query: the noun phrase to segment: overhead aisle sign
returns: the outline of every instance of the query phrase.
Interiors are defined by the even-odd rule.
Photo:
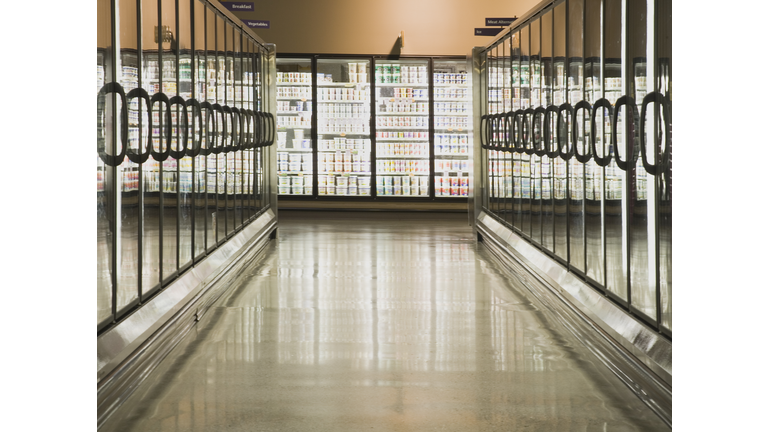
[[[252,20],[242,19],[242,20],[248,27],[252,28],[269,29],[270,27],[270,21],[262,20]]]
[[[502,28],[475,28],[474,35],[477,36],[495,36],[503,30]]]
[[[228,10],[233,11],[254,11],[254,2],[221,2]]]
[[[514,17],[516,18],[486,18],[485,21],[485,25],[488,26],[503,26],[505,27],[510,25],[518,18]]]

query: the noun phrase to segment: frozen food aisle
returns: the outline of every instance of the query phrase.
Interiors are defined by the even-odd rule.
[[[280,211],[280,235],[219,300],[101,430],[139,431],[286,430],[340,431],[349,430],[599,430],[648,431],[670,429],[566,328],[558,315],[542,305],[529,289],[530,280],[501,267],[481,242],[477,242],[464,214],[295,212]]]

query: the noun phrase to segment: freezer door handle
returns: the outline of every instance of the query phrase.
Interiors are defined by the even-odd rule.
[[[572,143],[576,159],[581,163],[588,163],[592,157],[591,147],[589,145],[585,145],[585,154],[580,154],[578,145],[579,139],[579,127],[578,114],[579,110],[583,110],[591,114],[593,110],[591,104],[584,100],[577,102],[574,108],[572,120],[573,125],[572,130]],[[583,133],[586,134],[587,130],[585,125]]]
[[[210,150],[214,154],[219,154],[226,149],[224,149],[225,137],[227,133],[227,125],[224,116],[224,112],[221,105],[215,102],[211,107],[215,113],[215,125],[213,145]],[[218,143],[220,139],[222,143]]]
[[[186,153],[187,156],[195,157],[200,155],[203,138],[203,125],[202,118],[201,105],[195,98],[189,98],[186,103],[188,107],[196,108],[196,111],[193,112],[193,118],[196,116],[198,120],[198,128],[197,141],[195,142],[195,137],[193,132],[191,146],[187,146]]]
[[[165,131],[161,130],[157,136],[159,139],[159,149],[154,148],[154,138],[151,138],[152,144],[151,156],[157,161],[162,162],[166,160],[170,154],[171,149],[170,144],[172,129],[171,125],[172,119],[169,98],[163,93],[156,93],[151,98],[152,107],[154,107],[155,103],[159,102],[165,106],[165,122],[163,124]],[[162,110],[161,112],[160,119],[162,124]],[[163,144],[165,144],[165,148],[163,151]]]
[[[237,151],[241,150],[243,145],[244,132],[243,125],[243,120],[240,109],[236,107],[231,108],[233,120],[233,133],[232,135],[233,139],[232,150]]]
[[[237,127],[234,118],[234,114],[232,110],[229,106],[224,105],[222,108],[223,113],[225,113],[229,119],[229,124],[231,124],[232,131],[230,133],[228,130],[226,118],[225,117],[224,126],[225,124],[222,144],[222,152],[227,153],[234,150],[235,142],[235,138]]]
[[[257,126],[258,124],[257,131],[257,136],[256,147],[263,147],[265,143],[265,132],[266,124],[265,120],[264,113],[260,111],[258,111],[255,113],[258,119]]]
[[[136,88],[127,93],[127,98],[129,102],[133,99],[138,98],[142,99],[145,101],[148,114],[148,125],[146,125],[148,132],[149,130],[148,138],[143,150],[139,147],[139,153],[130,148],[126,148],[126,155],[131,162],[139,164],[147,161],[151,153],[151,132],[153,128],[151,110],[151,102],[148,93],[143,88]],[[141,143],[141,129],[140,127],[138,137],[140,145]]]
[[[487,121],[487,115],[483,114],[480,118],[479,131],[480,144],[481,148],[486,149],[487,149],[486,144],[486,134],[485,136],[486,129],[484,125]]]
[[[187,149],[188,133],[189,125],[186,101],[181,96],[173,96],[169,101],[169,111],[171,106],[178,105],[182,106],[181,119],[177,118],[177,128],[180,128],[182,133],[182,138],[178,144],[177,142],[177,147],[182,147],[175,151],[170,144],[169,146],[170,150],[170,156],[178,160],[184,157]],[[172,132],[172,128],[169,134],[169,143],[171,143]],[[179,127],[180,120],[183,120],[183,126]]]
[[[265,141],[265,146],[270,146],[274,144],[275,138],[276,127],[275,118],[272,113],[267,112],[266,114],[267,118],[267,122],[269,126],[269,133],[266,143]]]
[[[566,161],[570,160],[573,156],[575,146],[571,145],[569,149],[568,131],[568,122],[563,120],[563,112],[568,113],[568,121],[571,121],[574,117],[574,109],[569,103],[563,103],[558,109],[558,114],[556,126],[557,130],[558,151],[561,158]]]
[[[119,153],[111,155],[106,152],[106,139],[104,121],[107,119],[102,119],[102,115],[97,115],[97,152],[100,158],[106,165],[114,167],[119,166],[125,158],[126,152],[128,145],[128,116],[126,96],[124,90],[120,84],[115,82],[111,82],[103,86],[99,91],[97,95],[97,109],[99,113],[105,113],[105,102],[107,94],[116,93],[121,97],[121,119],[122,125],[120,133],[121,149]]]
[[[543,136],[543,127],[538,127],[539,134],[535,133],[536,129],[536,125],[541,125],[541,120],[545,118],[547,110],[544,107],[540,106],[534,110],[534,113],[532,119],[532,127],[531,132],[533,137],[532,142],[533,150],[534,154],[540,157],[547,155],[548,148],[544,146],[542,142]]]
[[[241,109],[241,113],[244,118],[245,125],[243,142],[241,144],[241,148],[245,150],[253,149],[253,136],[252,132],[253,122],[253,111],[249,109]]]
[[[553,159],[559,156],[559,147],[557,143],[553,143],[552,131],[550,126],[552,119],[552,114],[558,115],[558,107],[554,105],[550,105],[545,109],[544,122],[544,149],[547,156]]]
[[[631,97],[626,95],[621,97],[617,100],[613,109],[612,127],[611,142],[615,152],[615,159],[618,167],[624,171],[628,171],[635,163],[637,159],[635,154],[634,139],[634,135],[637,113],[635,100]],[[618,139],[617,128],[620,111],[621,106],[626,106],[627,110],[632,111],[625,118],[626,124],[625,128],[628,132],[624,139],[625,145],[625,154],[628,160],[622,160],[621,156],[618,150],[617,137]]]
[[[671,135],[670,130],[671,122],[669,118],[670,111],[667,99],[664,95],[658,92],[651,92],[646,95],[643,100],[640,118],[640,142],[643,166],[648,173],[655,176],[666,171],[670,152],[671,142]],[[648,163],[645,133],[647,106],[652,103],[662,105],[663,120],[665,149],[660,161],[656,164]],[[657,140],[654,136],[654,151],[657,155],[660,149],[662,136],[659,136]]]
[[[206,134],[205,132],[206,140],[206,146],[201,148],[200,154],[206,156],[212,154],[216,144],[217,119],[214,108],[209,102],[205,101],[205,102],[200,103],[200,109],[206,111]]]
[[[504,126],[503,125],[504,143],[503,150],[506,152],[511,152],[514,148],[513,144],[511,141],[513,136],[512,127],[512,120],[511,120],[513,113],[510,111],[501,115],[503,120]]]
[[[519,109],[513,112],[512,121],[511,133],[514,151],[518,153],[524,153],[525,147],[523,140],[524,132],[524,128],[523,121],[524,123],[525,110]]]
[[[536,111],[532,108],[528,108],[523,111],[522,120],[522,135],[521,140],[523,151],[528,155],[533,155],[535,151],[534,145],[532,141],[533,121],[534,116]]]
[[[497,146],[498,135],[497,128],[498,130],[497,118],[497,114],[490,114],[489,117],[490,134],[489,147],[490,149],[497,150],[498,144]]]
[[[590,135],[591,149],[595,162],[598,166],[603,167],[607,166],[611,160],[611,153],[609,152],[605,155],[605,146],[603,143],[603,156],[599,156],[597,151],[596,142],[597,131],[596,124],[597,111],[601,108],[608,109],[608,113],[609,118],[613,118],[612,106],[608,100],[603,98],[597,100],[592,107],[591,118],[591,131]]]

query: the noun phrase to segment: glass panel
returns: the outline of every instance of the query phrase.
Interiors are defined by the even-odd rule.
[[[615,160],[617,153],[626,161],[625,128],[627,123],[624,117],[627,111],[626,107],[621,109],[617,125],[617,149],[610,149],[613,158],[605,170],[604,218],[606,253],[606,288],[623,300],[627,300],[628,267],[627,254],[628,249],[625,217],[626,197],[625,193],[627,181],[626,172],[620,169]],[[623,83],[622,74],[622,0],[605,0],[604,41],[605,48],[604,97],[614,104],[622,94]]]
[[[489,102],[488,113],[491,114],[501,113],[503,109],[502,86],[503,73],[499,63],[499,47],[498,45],[490,50],[489,67]],[[500,161],[500,152],[491,149],[488,153],[490,166],[489,171],[491,176],[490,185],[490,198],[489,200],[491,212],[500,216],[499,207],[499,200],[501,195],[502,173],[503,164]],[[493,127],[498,124],[494,123],[491,131],[491,135],[495,141],[499,139],[499,130]]]
[[[264,151],[261,147],[254,151],[254,167],[255,171],[254,178],[254,186],[255,190],[254,194],[256,201],[256,206],[259,212],[268,203],[264,196],[264,174],[263,157]],[[267,65],[264,59],[266,52],[259,48],[255,58],[255,69],[257,72],[255,78],[255,109],[260,111],[264,109],[264,105],[262,99],[264,92],[262,88],[263,83],[262,78],[265,74]]]
[[[659,189],[659,220],[657,224],[659,232],[659,254],[660,292],[661,320],[660,324],[671,331],[672,327],[672,191],[671,142],[663,144],[661,150],[668,152],[666,169],[658,175]],[[657,90],[666,96],[670,107],[672,106],[671,85],[672,34],[672,6],[670,0],[661,0],[656,3],[657,30],[658,28],[657,43],[658,50],[657,57],[657,79],[659,83]],[[657,160],[661,159],[662,155],[658,155]]]
[[[489,78],[490,62],[490,54],[486,49],[481,56],[481,68],[480,87],[482,90],[480,93],[480,107],[481,111],[480,115],[488,115],[489,113],[491,85]],[[490,157],[490,152],[484,149],[480,149],[481,159],[479,162],[481,165],[483,184],[482,190],[480,193],[482,196],[482,209],[490,210],[490,195],[492,190],[491,183],[492,177]],[[485,134],[487,123],[480,131],[481,134]],[[486,142],[484,137],[481,142]]]
[[[178,271],[178,239],[177,235],[178,225],[178,162],[174,157],[170,156],[161,164],[162,214],[162,268],[161,273],[164,283]],[[161,12],[161,90],[169,99],[177,95],[178,86],[177,79],[177,51],[173,41],[175,37],[172,33],[176,27],[175,22],[176,11],[173,3],[164,3]],[[176,104],[172,106],[171,119],[171,142],[168,143],[173,151],[181,150],[181,132],[179,128],[182,113],[180,105]]]
[[[255,215],[256,210],[254,196],[254,149],[251,148],[244,151],[244,180],[245,212],[244,217],[251,218]],[[256,110],[254,99],[255,94],[254,83],[254,53],[255,45],[249,38],[246,44],[246,53],[244,61],[244,66],[246,77],[246,81],[244,95],[244,105],[252,111]],[[256,127],[255,120],[250,125],[248,133],[251,140],[256,140]]]
[[[226,53],[225,72],[225,83],[226,89],[225,104],[231,108],[236,106],[235,93],[235,71],[234,67],[235,61],[235,29],[229,22],[225,20],[226,29],[225,32],[225,49]],[[226,155],[226,215],[227,219],[226,228],[227,235],[231,235],[237,227],[235,217],[236,179],[236,152],[230,150]],[[227,145],[230,146],[236,143],[236,134],[239,125],[234,124],[233,116],[227,114],[227,128],[228,134]]]
[[[520,208],[521,220],[519,221],[520,227],[523,233],[529,236],[531,235],[531,200],[532,196],[531,185],[532,172],[531,167],[531,156],[525,153],[515,153],[520,159]],[[526,26],[520,30],[520,104],[519,108],[524,110],[531,107],[531,78],[530,55],[530,27]],[[521,143],[528,143],[530,133],[527,125],[521,123],[520,136]]]
[[[541,192],[542,196],[541,233],[542,244],[549,252],[554,252],[554,233],[553,166],[556,159],[552,159],[548,156],[542,156],[541,161]],[[554,104],[552,87],[553,81],[553,12],[551,11],[543,15],[541,21],[541,78],[542,106],[547,107]],[[552,119],[549,124],[550,130],[554,130],[554,123],[556,119]],[[550,141],[551,148],[556,148],[556,142]]]
[[[226,190],[227,154],[222,151],[217,155],[216,166],[216,188],[217,200],[216,221],[217,241],[222,243],[226,238],[227,223],[226,206]],[[219,15],[216,18],[216,48],[215,65],[216,87],[216,102],[222,106],[227,105],[226,94],[226,68],[225,64],[226,46],[226,31],[227,27],[223,19]],[[227,115],[221,115],[219,120],[218,145],[224,147],[229,145],[229,135],[224,134],[225,127],[228,134],[231,129],[229,126],[230,121]]]
[[[519,85],[515,80],[513,69],[517,64],[513,59],[515,55],[519,57],[519,38],[518,34],[514,34],[510,37],[505,39],[500,46],[500,52],[499,52],[501,67],[500,72],[501,76],[502,112],[508,112],[512,110],[515,104],[513,97],[515,90]],[[507,151],[499,153],[500,162],[501,186],[501,190],[500,211],[501,215],[509,224],[514,225],[515,221],[514,204],[515,185],[513,182],[513,170],[515,153]],[[509,128],[505,128],[500,133],[502,140],[507,141],[514,138],[508,135]],[[515,49],[517,45],[517,52],[513,52]]]
[[[318,194],[323,196],[323,186],[327,196],[344,196],[349,195],[370,196],[371,175],[370,102],[370,61],[362,59],[320,59],[317,63],[318,139]],[[383,177],[379,177],[376,187],[382,186],[380,195],[384,195]]]
[[[554,253],[563,260],[568,260],[568,247],[567,226],[568,220],[566,192],[568,165],[563,158],[559,157],[553,160],[554,190]],[[566,43],[566,5],[565,1],[554,8],[554,85],[554,104],[558,106],[566,102],[566,94],[567,88],[565,84],[566,80],[565,67]],[[564,135],[563,139],[567,139],[567,133],[563,133],[558,127],[553,127],[556,142]]]
[[[486,79],[488,92],[486,112],[490,115],[495,113],[497,101],[499,98],[496,81],[497,77],[495,59],[495,48],[491,48],[486,53]],[[497,173],[496,152],[489,149],[486,153],[487,160],[488,190],[488,199],[486,205],[490,212],[495,212]],[[495,129],[494,131],[492,125],[489,121],[488,125],[491,137],[495,135]]]
[[[630,272],[631,304],[650,318],[656,317],[655,278],[655,269],[653,268],[654,246],[653,228],[650,223],[649,190],[648,186],[649,177],[639,158],[630,173],[630,229]],[[642,101],[647,91],[646,61],[647,57],[647,24],[648,6],[645,1],[639,0],[628,4],[627,16],[633,18],[627,21],[627,41],[629,53],[630,69],[629,85],[631,85],[630,94],[637,102],[637,112],[640,113]],[[640,152],[639,133],[635,138],[635,150]],[[653,113],[649,112],[649,124],[653,125]],[[649,162],[653,161],[653,151],[648,156]],[[654,136],[646,131],[649,138]],[[634,128],[639,132],[639,124]],[[645,142],[651,143],[652,138]]]
[[[569,228],[569,263],[571,267],[585,272],[584,213],[585,172],[584,165],[574,157],[569,160],[568,194]],[[583,0],[571,0],[568,4],[568,102],[573,106],[583,99],[583,19],[584,9]],[[585,137],[585,126],[589,118],[585,110],[580,110],[577,116],[573,121],[578,122],[579,136],[577,143],[581,154],[586,154]],[[571,135],[575,132],[571,123]]]
[[[206,8],[202,0],[198,0],[193,3],[194,7],[194,30],[193,35],[194,53],[192,77],[193,81],[192,89],[194,98],[201,102],[206,101],[207,96],[206,63],[205,59],[206,51]],[[206,243],[206,232],[208,220],[206,208],[207,204],[206,183],[206,157],[202,152],[194,159],[194,249],[193,254],[195,258],[199,258],[205,253]],[[209,129],[207,114],[202,120],[203,124],[195,123],[194,136],[197,137],[198,131],[203,130],[201,149],[209,148],[207,137]]]
[[[438,129],[435,123],[434,147],[435,197],[467,197],[469,188],[469,134],[471,130],[472,106],[466,61],[433,60],[433,111],[436,116],[449,116],[455,119],[456,125],[465,125],[461,127],[443,123],[443,129]],[[456,177],[457,187],[452,183]]]
[[[429,196],[430,151],[429,146],[429,62],[425,60],[376,60],[375,66],[376,94],[375,98],[376,116],[376,182],[377,196]],[[448,166],[440,159],[440,176],[436,178],[435,188],[445,195],[460,196],[460,160],[448,160]],[[466,132],[468,118],[443,112],[434,116],[435,133]],[[348,106],[340,104],[339,108],[349,110]],[[438,161],[436,160],[436,176]]]
[[[243,102],[244,83],[246,82],[243,65],[243,56],[242,33],[235,28],[234,37],[234,106],[240,110],[245,109]],[[235,158],[234,175],[234,218],[236,228],[242,227],[243,221],[243,151],[239,150],[233,153]],[[241,146],[244,135],[242,129],[246,126],[243,117],[236,117],[238,135],[237,139]]]
[[[215,12],[210,8],[206,8],[206,96],[206,101],[212,105],[218,102],[219,89],[217,75],[217,53],[218,39],[217,26],[219,22]],[[206,157],[206,189],[207,193],[206,228],[206,246],[209,251],[217,245],[218,219],[217,215],[218,209],[218,177],[217,173],[218,161],[218,154],[212,153]],[[212,147],[220,145],[221,117],[217,113],[212,121],[213,125],[209,125],[210,146]],[[214,125],[220,125],[215,130]]]
[[[529,106],[534,109],[541,106],[541,51],[540,40],[541,24],[539,18],[530,24],[530,93],[531,97]],[[531,218],[531,238],[537,244],[542,244],[541,233],[542,179],[541,177],[542,165],[541,157],[537,155],[531,155],[531,208],[530,212]],[[531,118],[531,145],[537,143],[535,148],[540,148],[543,131],[540,118],[536,123]]]
[[[312,139],[312,63],[311,59],[277,59],[277,116],[278,130],[276,139],[278,167],[278,195],[313,195],[313,150],[316,146]],[[319,168],[326,169],[327,157],[322,162],[318,161]],[[352,104],[345,104],[344,107],[352,107]],[[328,109],[324,104],[322,110]]]
[[[585,166],[585,201],[584,208],[586,247],[586,275],[599,284],[605,286],[605,260],[603,243],[604,187],[605,169],[596,164],[593,157]],[[586,0],[585,45],[585,99],[592,104],[603,97],[603,92],[601,40],[601,0]],[[605,157],[610,128],[610,117],[607,110],[602,109],[596,113],[595,125],[596,129],[594,138],[598,156]],[[585,139],[589,137],[585,132],[591,130],[590,125],[586,124],[584,129]],[[589,146],[591,142],[584,143]]]
[[[191,156],[184,155],[178,162],[178,195],[179,217],[179,267],[182,268],[192,263],[193,210],[192,203],[193,160]],[[179,56],[178,89],[179,94],[185,101],[193,97],[192,88],[192,55],[191,48],[192,43],[190,1],[179,1],[178,22],[179,33],[177,37]],[[191,131],[193,108],[188,106],[187,113],[187,147],[192,147],[193,140]],[[183,123],[179,122],[179,129],[180,139],[183,139],[182,131]],[[181,107],[177,107],[178,114],[182,116]]]
[[[149,158],[141,167],[141,193],[143,194],[142,245],[141,285],[143,295],[148,293],[159,287],[160,281],[160,194],[160,164],[151,153]],[[155,30],[159,24],[156,3],[148,2],[141,7],[142,21],[142,33],[141,37],[142,51],[142,75],[141,80],[142,86],[150,96],[160,92],[159,44],[155,37]],[[161,152],[167,147],[167,143],[161,131],[167,127],[165,116],[161,115],[166,106],[161,101],[151,107],[152,123],[152,147],[156,152]]]
[[[118,234],[120,238],[118,254],[117,291],[117,312],[139,299],[139,226],[140,218],[139,195],[139,165],[131,161],[126,157],[116,169],[119,199],[117,220],[119,221]],[[118,80],[126,94],[138,87],[138,50],[136,1],[120,0],[119,4],[120,34],[120,55],[118,69]],[[139,147],[139,132],[138,117],[139,99],[133,99],[129,106],[129,125],[120,125],[129,129],[128,147],[137,154],[142,152]],[[142,104],[144,108],[146,114],[146,104]]]
[[[113,314],[112,271],[113,263],[114,225],[110,209],[114,208],[114,193],[111,179],[114,170],[106,165],[102,159],[97,156],[97,267],[97,324],[103,322]],[[112,42],[112,13],[110,0],[98,0],[97,5],[97,94],[107,82],[111,82],[113,73],[111,65]],[[114,124],[113,120],[112,95],[104,98],[103,103],[97,104],[98,132],[99,139],[106,150],[111,149],[114,155],[114,134],[110,125]]]

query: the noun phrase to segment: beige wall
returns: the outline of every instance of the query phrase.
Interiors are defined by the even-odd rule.
[[[239,19],[270,20],[270,29],[253,29],[266,42],[275,43],[279,53],[364,54],[388,54],[392,49],[401,31],[405,31],[405,45],[401,55],[465,55],[475,46],[484,46],[494,38],[474,36],[474,27],[485,27],[485,17],[507,17],[520,16],[538,4],[541,0],[253,0],[256,12],[233,12]]]

